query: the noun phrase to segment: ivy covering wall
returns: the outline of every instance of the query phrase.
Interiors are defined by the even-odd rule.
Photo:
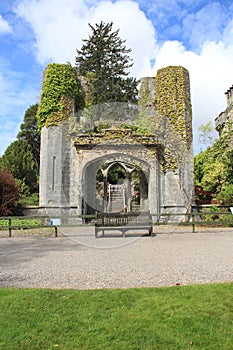
[[[190,97],[190,91],[189,72],[181,66],[169,66],[158,70],[156,78],[143,78],[141,82],[139,108],[136,112],[137,116],[131,123],[123,126],[119,124],[112,124],[110,129],[121,129],[121,138],[124,138],[124,129],[130,129],[144,136],[149,136],[154,135],[156,138],[156,143],[160,143],[164,149],[164,171],[168,168],[177,169],[178,165],[182,163],[181,159],[189,147],[192,143],[192,115]],[[88,111],[95,114],[96,110],[92,111],[93,101],[92,96],[93,94],[91,81],[96,77],[92,74],[85,77],[78,77],[76,68],[72,67],[70,63],[64,64],[58,64],[54,63],[48,65],[44,72],[42,88],[41,100],[37,114],[39,127],[59,126],[68,118],[72,115],[75,105],[78,106],[78,110],[83,110],[82,114],[88,122]],[[96,124],[94,129],[86,130],[90,136],[93,131],[101,133],[101,124]],[[82,130],[82,126],[76,124],[73,126],[79,134]],[[109,108],[106,112],[113,113]],[[104,125],[104,129],[109,128]]]
[[[156,99],[155,94],[156,93],[155,88],[155,78],[149,77],[145,77],[141,79],[140,84],[140,88],[139,95],[140,97],[138,102],[139,106],[144,107],[148,107],[152,108],[154,107],[156,103]]]
[[[158,70],[156,78],[156,101],[158,113],[161,118],[168,117],[170,122],[173,126],[179,136],[180,136],[189,146],[192,140],[192,115],[190,97],[190,88],[189,73],[186,69],[181,66],[169,66]]]
[[[53,126],[58,126],[71,115],[75,107],[81,107],[83,103],[80,83],[78,79],[76,69],[72,67],[70,63],[62,64],[53,63],[48,65],[46,69],[45,69],[43,78],[41,99],[37,114],[39,130],[45,125],[46,127]]]

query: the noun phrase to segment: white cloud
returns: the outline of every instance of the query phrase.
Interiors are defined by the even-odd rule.
[[[206,42],[203,46],[200,54],[197,54],[192,51],[187,51],[181,43],[173,41],[164,43],[160,49],[156,59],[156,70],[164,66],[171,65],[182,65],[189,70],[192,89],[194,110],[194,114],[200,116],[199,118],[203,123],[203,118],[207,120],[216,116],[214,113],[218,113],[217,110],[219,110],[219,114],[225,107],[225,101],[224,92],[232,83],[232,77],[229,72],[233,71],[233,45],[227,46],[222,43]]]
[[[1,15],[0,16],[0,34],[11,33],[12,31],[12,30],[10,26],[7,21],[3,19]]]
[[[156,63],[155,70],[168,65],[181,65],[188,69],[190,74],[191,88],[191,96],[193,108],[193,122],[195,134],[195,143],[197,138],[197,130],[200,125],[209,121],[214,122],[215,117],[226,108],[226,102],[224,92],[232,85],[233,79],[231,74],[228,74],[233,71],[233,45],[226,45],[222,42],[205,42],[199,55],[192,51],[188,51],[180,42],[170,41],[163,43],[156,58]]]
[[[220,3],[216,2],[212,2],[201,8],[198,12],[194,13],[194,12],[190,13],[184,18],[183,23],[183,38],[187,40],[192,48],[196,49],[200,49],[203,43],[211,40],[218,41],[221,37],[223,24],[226,19],[226,15],[224,10]]]
[[[81,41],[89,36],[89,30],[88,23],[94,24],[98,23],[102,20],[106,22],[114,21],[114,30],[120,29],[120,35],[123,39],[127,39],[127,47],[132,48],[132,54],[135,64],[131,73],[139,77],[141,73],[150,69],[150,59],[154,59],[155,48],[156,42],[155,31],[151,23],[139,8],[137,3],[125,0],[112,3],[109,1],[103,1],[88,8],[83,1],[77,0],[62,1],[60,0],[42,0],[38,1],[34,0],[24,0],[17,8],[17,14],[26,19],[30,24],[35,34],[36,40],[37,59],[41,64],[45,64],[50,60],[57,62],[64,62],[69,61],[74,64],[76,52],[81,46]]]
[[[157,69],[169,65],[181,65],[188,69],[190,73],[192,99],[194,120],[194,132],[202,124],[214,119],[226,106],[224,93],[233,82],[231,72],[233,72],[233,21],[226,21],[226,15],[224,7],[217,1],[203,7],[195,14],[189,13],[183,23],[183,29],[191,48],[198,48],[197,53],[193,49],[187,50],[180,41],[166,41],[159,47],[156,40],[156,30],[135,1],[125,0],[112,1],[58,0],[23,0],[16,10],[17,14],[29,22],[35,35],[35,48],[38,62],[44,65],[49,61],[62,62],[69,61],[74,64],[76,52],[81,46],[82,39],[87,38],[90,33],[88,23],[95,24],[102,20],[106,22],[114,21],[114,30],[120,28],[120,35],[122,39],[127,39],[127,47],[131,47],[134,64],[132,74],[138,77],[151,75],[155,77]],[[166,21],[166,12],[164,8],[157,19],[155,11],[153,20],[156,28],[156,20],[160,26],[162,21]],[[149,62],[155,58],[155,68],[151,69]],[[175,22],[168,22],[167,28],[174,26]],[[177,10],[178,2],[174,1]]]
[[[74,62],[75,50],[80,45],[83,34],[87,32],[88,24],[87,16],[88,10],[83,1],[75,1],[69,0],[65,1],[59,0],[42,0],[38,1],[34,0],[26,0],[21,2],[16,10],[17,14],[27,20],[30,24],[35,34],[36,41],[35,45],[38,63],[45,64],[49,61],[64,62],[69,61]]]

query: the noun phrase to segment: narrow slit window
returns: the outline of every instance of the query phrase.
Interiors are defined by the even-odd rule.
[[[52,189],[54,192],[55,188],[55,176],[56,162],[56,158],[57,157],[53,156],[52,169]]]

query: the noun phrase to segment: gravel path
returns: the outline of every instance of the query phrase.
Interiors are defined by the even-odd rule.
[[[142,237],[132,234],[125,238],[115,236],[95,239],[93,227],[81,227],[77,229],[68,229],[59,231],[59,237],[32,236],[24,237],[0,238],[0,287],[53,288],[73,288],[80,289],[150,287],[219,282],[233,282],[233,229],[211,229],[194,233],[189,230],[167,234],[158,234],[154,237]]]

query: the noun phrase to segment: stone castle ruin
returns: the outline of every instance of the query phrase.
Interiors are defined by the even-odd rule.
[[[162,220],[162,213],[186,213],[193,201],[194,184],[193,177],[192,118],[189,75],[188,71],[180,66],[170,66],[158,70],[156,78],[142,78],[140,82],[140,97],[138,105],[123,103],[104,104],[81,109],[74,104],[69,110],[69,116],[56,122],[45,123],[41,131],[40,195],[40,207],[41,211],[51,216],[60,216],[64,222],[71,222],[71,217],[92,214],[96,211],[116,212],[137,211],[150,211],[154,220]],[[87,87],[81,82],[84,92]]]
[[[221,112],[217,118],[215,118],[215,127],[219,134],[219,136],[221,135],[223,130],[228,130],[229,125],[231,127],[232,127],[233,121],[233,84],[225,93],[227,105],[225,111]]]

